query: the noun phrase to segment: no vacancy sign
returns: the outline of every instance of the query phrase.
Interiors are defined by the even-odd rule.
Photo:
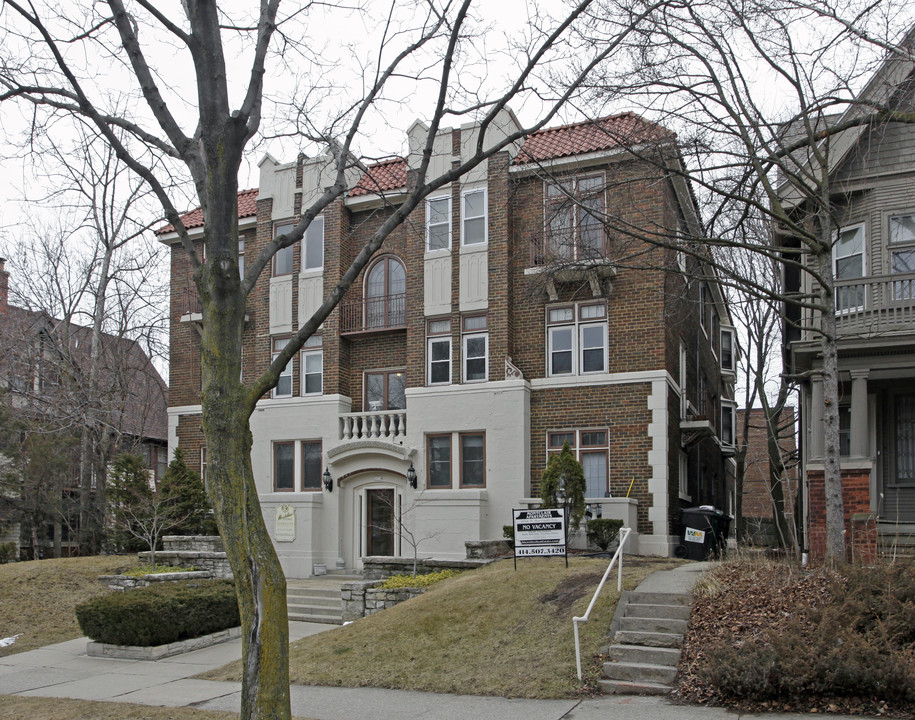
[[[515,557],[552,556],[566,556],[565,518],[563,509],[519,510],[514,508],[513,516]]]

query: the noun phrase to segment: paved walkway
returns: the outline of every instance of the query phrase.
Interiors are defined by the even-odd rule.
[[[174,707],[192,705],[198,708],[239,711],[239,683],[194,680],[193,676],[241,657],[240,639],[156,662],[87,657],[85,637],[24,653],[0,657],[0,694],[73,698]],[[376,720],[463,720],[684,720],[793,719],[809,717],[797,714],[753,714],[696,706],[679,706],[659,697],[606,696],[587,700],[521,700],[363,688],[341,688],[291,686],[293,715],[318,720],[347,720],[369,718]],[[689,591],[707,565],[696,562],[673,570],[654,573],[639,586],[639,590],[661,592]],[[332,625],[291,622],[290,635],[292,640],[337,628]],[[861,716],[830,716],[830,720],[861,720]]]

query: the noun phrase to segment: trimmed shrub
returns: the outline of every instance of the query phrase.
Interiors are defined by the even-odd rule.
[[[76,606],[76,616],[82,632],[94,641],[115,645],[155,646],[201,636],[240,625],[240,621],[234,584],[224,579],[200,582],[170,583],[106,595]]]
[[[586,528],[586,535],[589,543],[598,547],[601,551],[606,552],[612,542],[616,539],[623,524],[623,520],[619,519],[609,519],[599,518],[588,520]]]

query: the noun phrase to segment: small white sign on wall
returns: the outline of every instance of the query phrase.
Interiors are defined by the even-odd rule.
[[[276,507],[275,515],[274,536],[275,542],[294,542],[296,535],[296,527],[295,518],[296,510],[293,506],[286,504],[281,504]]]

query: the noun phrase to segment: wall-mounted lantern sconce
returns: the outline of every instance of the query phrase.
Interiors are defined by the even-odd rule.
[[[328,468],[326,468],[323,474],[323,485],[324,489],[328,492],[332,492],[333,488],[333,480]]]
[[[408,470],[407,468],[406,476],[411,488],[416,489],[417,487],[417,475],[412,460]]]

